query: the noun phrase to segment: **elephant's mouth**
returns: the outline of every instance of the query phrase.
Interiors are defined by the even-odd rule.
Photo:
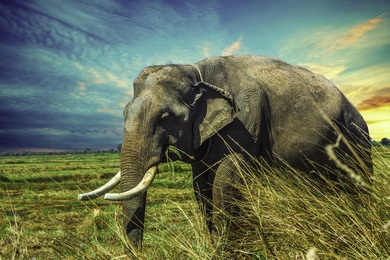
[[[158,170],[157,166],[153,166],[146,172],[142,180],[133,189],[120,193],[107,193],[116,187],[120,182],[121,174],[120,170],[112,179],[102,186],[97,189],[90,192],[78,195],[78,200],[85,200],[94,199],[105,194],[104,199],[118,201],[129,200],[145,192],[153,181],[156,175]]]

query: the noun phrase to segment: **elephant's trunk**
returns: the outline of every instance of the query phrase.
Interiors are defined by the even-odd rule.
[[[146,201],[146,193],[147,189],[152,182],[157,172],[157,166],[161,159],[161,149],[156,149],[157,142],[148,142],[151,138],[147,136],[148,130],[144,125],[143,129],[130,129],[134,131],[126,129],[122,146],[121,157],[121,178],[120,185],[122,194],[106,194],[105,199],[124,200],[122,204],[123,208],[123,225],[126,233],[130,241],[135,247],[140,248],[142,241],[144,225]]]

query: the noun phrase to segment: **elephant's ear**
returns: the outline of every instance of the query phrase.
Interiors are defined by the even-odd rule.
[[[234,102],[230,94],[227,92],[217,87],[205,82],[201,82],[194,86],[200,88],[199,93],[196,97],[194,103],[196,110],[194,117],[193,131],[194,135],[194,149],[198,148],[204,141],[211,137],[224,127],[233,121],[236,115],[236,110]]]

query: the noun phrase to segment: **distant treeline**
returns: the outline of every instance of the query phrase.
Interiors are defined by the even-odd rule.
[[[116,153],[120,153],[122,144],[118,144],[117,149],[99,150],[93,150],[89,148],[87,148],[84,150],[59,151],[50,151],[46,152],[38,151],[27,151],[11,152],[7,152],[0,154],[2,156],[21,156],[42,155],[56,155],[77,154],[95,154]],[[383,146],[386,147],[390,147],[390,140],[387,138],[382,138],[381,141],[377,141],[373,140],[371,142],[373,147],[379,147]]]
[[[390,147],[390,140],[387,138],[382,138],[381,141],[378,142],[373,140],[371,142],[374,147],[378,147],[383,146]]]
[[[112,154],[116,153],[120,153],[120,150],[113,149],[103,150],[93,150],[88,148],[84,150],[59,151],[49,151],[45,152],[43,151],[27,151],[11,152],[7,152],[0,154],[2,156],[23,156],[42,155],[66,155],[71,154],[69,155],[80,154],[103,154],[112,153]]]

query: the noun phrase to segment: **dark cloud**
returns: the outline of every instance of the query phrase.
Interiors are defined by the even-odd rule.
[[[92,115],[74,114],[61,112],[37,111],[8,111],[0,110],[0,125],[4,126],[0,132],[1,151],[12,150],[18,150],[19,148],[26,147],[40,149],[58,149],[62,150],[91,148],[96,149],[107,148],[113,148],[122,141],[122,120],[119,116],[114,119],[108,119],[107,116],[97,113]]]
[[[0,110],[0,151],[25,149],[84,149],[88,147],[94,149],[115,147],[121,140],[122,110],[119,103],[123,103],[124,86],[118,87],[111,81],[104,82],[96,80],[87,69],[95,71],[95,75],[106,76],[100,72],[111,65],[110,74],[123,73],[120,66],[111,66],[121,54],[123,49],[116,49],[107,39],[119,43],[118,39],[109,36],[112,34],[119,35],[104,21],[105,17],[99,15],[104,9],[87,9],[86,5],[73,1],[7,1],[0,4],[0,32],[2,36],[0,40],[0,86],[1,90],[0,101],[1,105]],[[104,112],[102,107],[111,107],[111,113]],[[83,66],[84,70],[77,68],[76,63]],[[80,88],[81,83],[85,86],[81,92]],[[132,88],[130,83],[127,87]]]
[[[86,134],[69,133],[48,129],[41,129],[43,130],[15,131],[4,133],[0,133],[0,142],[2,143],[0,151],[1,152],[13,150],[20,150],[24,148],[27,150],[32,150],[36,149],[39,150],[43,149],[58,150],[83,150],[87,148],[96,149],[107,149],[116,148],[117,145],[122,142],[121,137],[116,134],[104,134],[97,135],[94,132],[93,142],[91,142],[91,138]]]

